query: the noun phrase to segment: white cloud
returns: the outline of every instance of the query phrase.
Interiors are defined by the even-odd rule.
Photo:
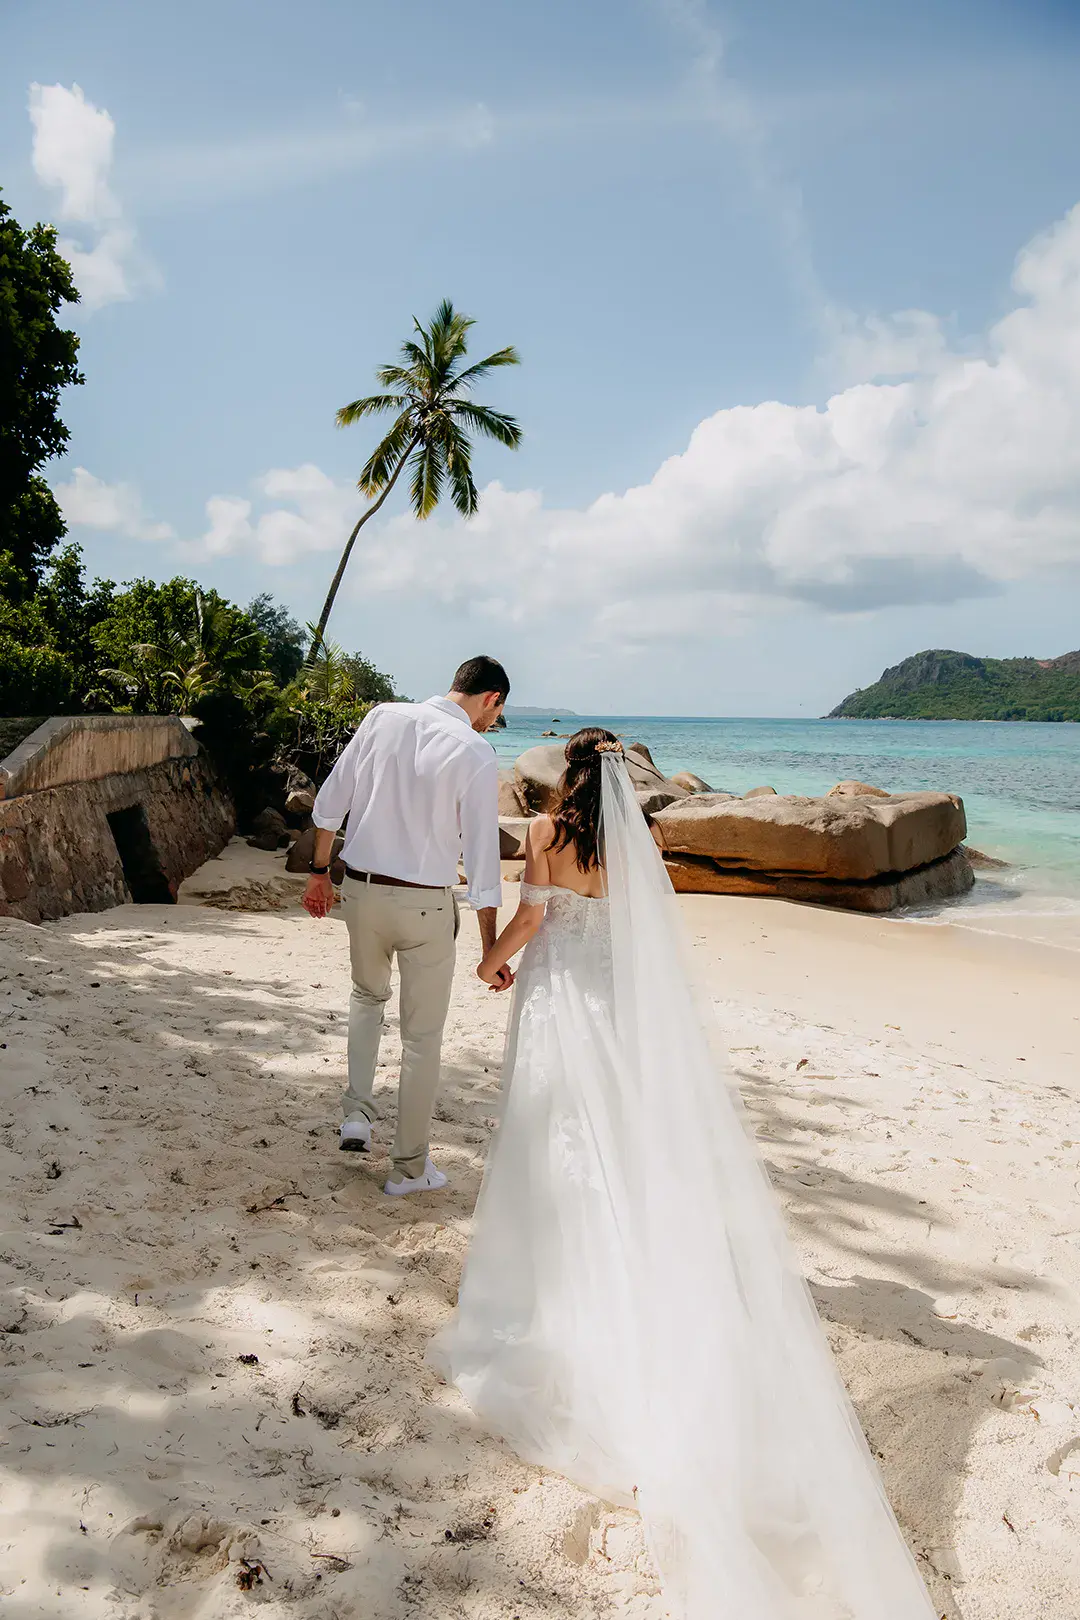
[[[440,515],[420,525],[403,513],[363,530],[345,590],[408,594],[520,622],[561,621],[601,643],[637,619],[694,635],[717,623],[801,602],[841,613],[898,605],[956,601],[996,592],[1010,581],[1080,569],[1080,206],[1020,254],[1014,277],[1017,305],[971,353],[949,349],[941,322],[920,310],[847,328],[847,362],[874,376],[904,375],[901,381],[857,381],[835,393],[822,408],[770,402],[719,411],[697,426],[686,449],[661,465],[649,482],[572,511],[548,508],[539,492],[488,485],[478,515],[469,525]],[[265,475],[252,502],[210,503],[206,550],[243,550],[280,565],[339,548],[363,506],[355,491],[309,465]]]
[[[833,383],[840,386],[856,382],[894,379],[935,372],[951,358],[944,324],[938,316],[919,309],[901,311],[887,316],[872,315],[860,318],[850,311],[831,308],[824,317],[828,345],[823,364]]]
[[[114,533],[125,538],[149,541],[167,541],[176,537],[174,531],[169,524],[152,522],[146,518],[138,491],[132,485],[124,483],[110,484],[99,479],[82,467],[76,467],[69,482],[56,486],[54,492],[69,528],[81,526]]]
[[[287,501],[289,506],[272,506],[252,520],[253,501],[233,496],[213,496],[206,503],[208,528],[195,544],[195,549],[210,557],[252,551],[270,565],[285,565],[308,553],[340,549],[363,507],[353,487],[338,484],[310,462],[295,469],[272,470],[256,481],[256,494],[271,502]]]
[[[59,241],[60,250],[69,260],[85,307],[90,311],[131,297],[154,276],[139,251],[135,231],[126,221],[110,185],[116,125],[108,112],[88,102],[79,86],[33,84],[30,89],[29,111],[34,130],[33,164],[40,183],[58,192],[57,213],[62,222],[86,226],[91,234],[91,244],[66,238]]]

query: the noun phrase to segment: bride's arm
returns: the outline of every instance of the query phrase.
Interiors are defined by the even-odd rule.
[[[484,982],[494,985],[500,969],[529,942],[544,921],[545,903],[528,904],[522,899],[514,916],[478,966],[477,973]],[[540,888],[547,886],[550,880],[547,852],[555,831],[549,817],[541,816],[531,821],[526,838],[526,859],[522,885]],[[496,985],[500,989],[509,985]]]

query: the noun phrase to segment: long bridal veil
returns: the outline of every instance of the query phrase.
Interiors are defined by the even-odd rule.
[[[668,1603],[679,1620],[936,1620],[936,1613],[889,1506],[878,1472],[840,1380],[734,1088],[714,1054],[685,969],[683,926],[664,865],[646,827],[621,756],[606,753],[603,762],[603,833],[609,892],[617,1065],[610,1066],[611,1095],[591,1094],[596,1136],[617,1156],[623,1204],[606,1227],[612,1253],[590,1257],[589,1272],[629,1280],[630,1297],[619,1305],[634,1343],[609,1376],[625,1384],[617,1406],[633,1421],[633,1485]]]

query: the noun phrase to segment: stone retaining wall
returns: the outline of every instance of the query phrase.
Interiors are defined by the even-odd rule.
[[[174,901],[179,883],[222,849],[234,830],[234,811],[209,762],[181,722],[165,717],[162,725],[115,717],[121,724],[101,727],[96,717],[51,723],[59,755],[51,761],[43,726],[0,765],[5,796],[0,799],[0,914],[36,923],[83,911],[96,911],[134,900]],[[25,782],[48,782],[59,776],[68,780],[26,789]],[[157,752],[156,762],[124,767],[123,762],[151,758]],[[101,764],[121,764],[122,768],[104,773]],[[69,779],[78,768],[89,772],[83,779]]]
[[[179,757],[190,757],[198,754],[198,746],[186,723],[177,716],[62,716],[45,720],[0,763],[0,800],[58,786],[137,771]]]

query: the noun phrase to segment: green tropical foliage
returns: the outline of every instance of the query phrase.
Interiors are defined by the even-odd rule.
[[[362,719],[376,703],[395,700],[393,682],[362,656],[346,654],[337,644],[318,639],[314,660],[306,664],[287,692],[275,724],[280,759],[321,783]],[[307,626],[314,638],[315,626]]]
[[[847,697],[828,718],[891,718],[953,720],[1040,721],[1080,721],[1080,651],[1049,660],[1022,658],[998,660],[947,650],[927,650],[885,671],[878,682]]]
[[[390,678],[378,671],[372,663],[359,655],[346,654],[338,644],[319,639],[313,660],[305,664],[292,688],[295,695],[331,702],[363,702],[369,706],[380,702],[393,701],[396,695]],[[314,635],[314,627],[309,625],[308,630]]]
[[[79,301],[70,267],[57,251],[55,230],[39,224],[25,231],[0,198],[0,553],[6,553],[30,589],[37,583],[42,567],[65,533],[62,514],[39,469],[66,449],[69,434],[58,413],[61,389],[84,381],[77,368],[78,338],[58,324],[57,315],[63,305]]]
[[[79,548],[72,544],[52,558],[35,590],[7,556],[0,555],[0,729],[4,718],[90,711],[186,714],[199,721],[199,735],[231,789],[242,825],[274,798],[284,767],[295,766],[321,782],[372,703],[394,699],[393,681],[362,657],[325,645],[312,668],[301,667],[305,633],[280,605],[264,594],[247,611],[185,577],[159,584],[143,578],[118,588],[109,580],[86,585]]]
[[[218,686],[233,690],[242,684],[272,679],[263,667],[267,650],[262,636],[249,616],[212,591],[203,591],[195,582],[180,577],[159,586],[148,580],[136,580],[112,599],[107,615],[93,629],[93,641],[102,660],[99,672],[102,682],[90,695],[119,712],[146,713],[191,712],[197,702]]]
[[[521,430],[514,417],[475,402],[471,397],[474,386],[497,369],[521,363],[515,348],[506,347],[471,365],[466,365],[468,334],[475,323],[444,299],[427,327],[414,319],[414,337],[402,344],[402,363],[381,367],[376,377],[384,392],[357,399],[337,411],[337,425],[347,427],[369,417],[392,413],[395,419],[362,468],[357,487],[371,502],[353,527],[332,581],[310,646],[309,661],[314,660],[322,643],[334,602],[360,529],[381,508],[404,470],[410,471],[409,500],[415,518],[428,519],[447,490],[457,511],[468,519],[478,510],[479,498],[472,474],[472,434],[478,434],[513,450],[521,444]]]
[[[320,698],[304,692],[293,696],[275,718],[274,733],[280,759],[319,783],[325,780],[339,755],[372,705],[361,699],[344,697]]]

